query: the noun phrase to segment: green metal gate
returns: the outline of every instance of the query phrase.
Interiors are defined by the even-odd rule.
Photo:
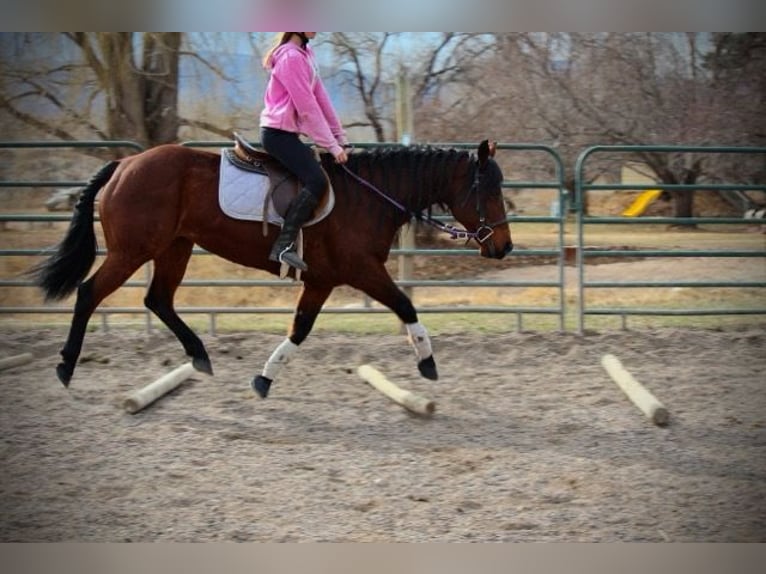
[[[701,154],[759,154],[766,159],[766,147],[682,146],[610,146],[602,145],[587,148],[578,157],[575,168],[577,228],[578,308],[578,331],[584,332],[586,316],[601,315],[621,316],[624,328],[629,315],[677,316],[728,315],[766,315],[766,306],[759,305],[742,308],[720,308],[703,306],[679,308],[615,307],[595,307],[586,304],[589,290],[602,288],[650,289],[655,288],[751,288],[762,289],[766,287],[766,281],[733,281],[723,277],[712,277],[708,280],[692,281],[676,281],[653,277],[638,281],[592,281],[587,278],[587,259],[598,257],[634,258],[639,257],[725,257],[748,258],[757,262],[765,272],[766,245],[754,250],[720,249],[668,250],[626,249],[586,249],[586,227],[613,224],[647,224],[660,225],[697,224],[714,225],[753,224],[753,220],[743,218],[705,217],[675,218],[671,217],[593,217],[585,214],[585,193],[619,190],[639,190],[654,189],[686,191],[699,190],[732,191],[753,190],[766,191],[766,185],[719,183],[669,184],[656,183],[646,184],[585,184],[586,162],[595,155],[609,153],[629,153],[643,152],[664,153],[687,152]]]

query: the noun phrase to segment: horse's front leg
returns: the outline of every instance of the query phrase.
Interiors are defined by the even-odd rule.
[[[438,374],[433,354],[430,338],[425,326],[419,322],[416,310],[409,297],[397,287],[385,268],[382,264],[375,272],[365,272],[364,276],[352,285],[370,296],[393,311],[405,326],[407,333],[407,339],[414,349],[418,360],[418,368],[422,376],[431,380],[438,380]]]
[[[304,285],[300,294],[289,335],[274,350],[264,365],[262,373],[256,376],[251,383],[253,390],[262,398],[266,398],[274,380],[283,367],[288,364],[300,345],[308,336],[323,305],[333,289]]]
[[[418,358],[418,368],[422,376],[431,380],[438,380],[438,374],[434,358],[429,335],[425,327],[416,318],[414,322],[410,323],[404,323],[407,331],[408,340],[413,347]]]

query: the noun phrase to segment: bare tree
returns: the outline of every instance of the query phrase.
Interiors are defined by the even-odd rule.
[[[334,33],[326,40],[336,52],[335,68],[347,98],[359,103],[345,127],[369,127],[379,142],[395,140],[395,77],[406,64],[412,89],[416,141],[476,141],[485,137],[501,140],[543,142],[556,147],[566,166],[572,166],[583,147],[596,144],[645,144],[660,143],[762,145],[766,135],[766,63],[764,34],[637,33],[568,34],[530,33],[484,34],[446,32],[423,35],[400,33]],[[66,34],[8,34],[1,36],[0,111],[42,134],[61,139],[132,139],[149,146],[178,139],[180,129],[193,127],[228,138],[232,121],[221,117],[218,99],[192,110],[179,106],[180,62],[192,60],[227,87],[237,83],[199,45],[201,36],[176,33],[70,33]],[[664,183],[715,182],[740,173],[748,182],[764,178],[764,161],[743,162],[683,154],[644,154],[640,156],[649,174]],[[589,163],[588,180],[603,174],[616,179],[618,159]],[[253,77],[260,73],[257,60],[267,38],[256,33],[236,39],[250,41]],[[692,214],[691,192],[675,193],[675,215],[684,216]],[[248,95],[246,121],[254,123],[253,103],[261,100]],[[573,188],[572,173],[567,173],[566,186]],[[524,166],[533,175],[537,166]]]
[[[347,68],[339,71],[348,74],[345,82],[352,86],[359,98],[362,106],[363,119],[346,123],[344,127],[371,126],[377,142],[387,141],[386,123],[391,125],[393,120],[392,109],[393,94],[384,74],[385,67],[385,49],[393,34],[389,32],[379,33],[340,33],[332,33],[328,42],[334,49],[339,60],[347,63]]]
[[[328,42],[335,50],[338,74],[359,100],[361,112],[360,117],[346,123],[346,127],[371,127],[377,142],[393,141],[395,124],[394,109],[396,75],[403,70],[410,78],[412,105],[416,118],[415,131],[418,139],[425,137],[431,140],[436,130],[429,129],[430,117],[427,110],[438,108],[443,113],[443,103],[449,101],[448,107],[452,109],[465,105],[467,100],[461,94],[460,86],[470,86],[482,68],[478,65],[482,56],[492,51],[491,38],[479,34],[448,32],[431,35],[427,41],[418,40],[414,34],[385,32],[381,33],[333,33]],[[397,51],[393,44],[404,46]],[[435,136],[442,141],[444,136]]]
[[[756,119],[752,105],[736,111],[725,105],[725,100],[732,92],[731,88],[712,85],[709,76],[701,66],[701,38],[696,34],[527,34],[501,35],[502,57],[514,63],[523,78],[523,90],[513,95],[529,112],[537,125],[533,130],[574,152],[592,144],[630,145],[679,143],[691,145],[730,143],[741,145],[751,143],[737,128]],[[657,154],[645,152],[632,156],[643,162],[658,181],[671,184],[680,183],[690,185],[713,177],[718,164],[709,158],[687,154]],[[681,217],[692,216],[693,192],[674,192],[675,215]],[[575,163],[565,152],[564,161],[568,165]],[[590,177],[609,166],[602,163]],[[728,122],[720,123],[719,114],[729,117]]]
[[[94,137],[106,140],[133,140],[147,147],[177,141],[181,125],[193,125],[221,135],[231,132],[203,119],[185,119],[179,116],[179,63],[182,56],[195,58],[221,77],[226,77],[218,68],[193,51],[184,48],[184,34],[168,32],[154,33],[109,33],[29,34],[17,37],[18,46],[4,46],[5,50],[16,50],[19,56],[17,64],[4,66],[1,74],[0,95],[0,108],[17,120],[41,133],[63,140],[71,140]]]
[[[713,33],[712,38],[712,49],[703,55],[702,67],[710,77],[710,96],[711,104],[707,122],[715,122],[715,128],[722,142],[758,146],[766,146],[766,115],[763,111],[766,107],[766,33]],[[740,180],[747,183],[762,183],[766,178],[766,160],[763,156],[737,157],[723,154],[716,162],[716,171],[710,178],[725,181]]]
[[[143,33],[138,46],[133,33],[66,33],[68,37],[79,47],[85,60],[96,77],[97,87],[106,95],[106,133],[111,137],[115,135],[149,145],[174,141],[178,131],[178,86],[179,52],[181,41],[181,33]]]

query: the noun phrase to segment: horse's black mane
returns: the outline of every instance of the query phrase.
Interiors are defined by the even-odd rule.
[[[455,185],[455,177],[459,166],[467,171],[473,168],[462,167],[469,164],[472,156],[466,151],[425,146],[396,146],[351,152],[346,167],[353,173],[364,179],[383,193],[392,197],[407,208],[409,214],[421,219],[423,209],[430,209],[433,204],[440,204],[445,207],[441,199],[443,192]],[[330,154],[322,154],[322,164],[329,175],[336,189],[350,186],[358,189],[360,185],[342,167],[335,163]],[[367,190],[371,195],[376,192]]]

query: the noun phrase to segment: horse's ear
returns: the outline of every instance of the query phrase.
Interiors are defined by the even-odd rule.
[[[488,140],[484,140],[479,144],[478,151],[478,162],[481,167],[485,165],[487,161],[490,156],[490,146]]]

